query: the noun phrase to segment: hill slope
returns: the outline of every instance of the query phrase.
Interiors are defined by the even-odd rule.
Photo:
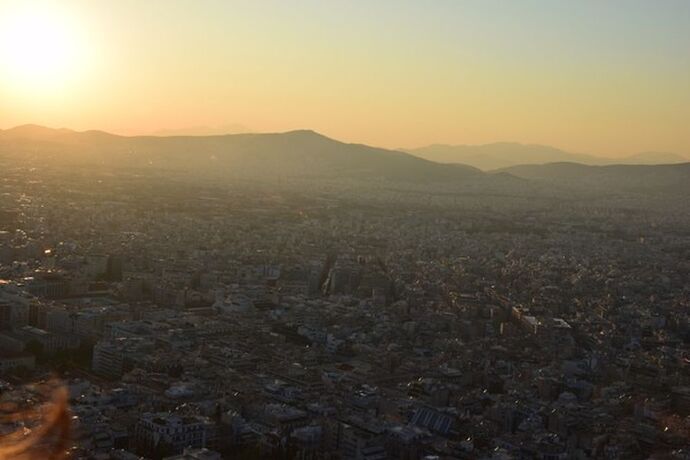
[[[197,174],[220,176],[226,175],[259,176],[322,176],[359,178],[380,177],[402,180],[421,181],[454,180],[485,177],[483,173],[475,168],[458,165],[442,165],[401,152],[354,144],[347,144],[326,137],[312,131],[297,131],[273,134],[244,134],[213,136],[180,136],[166,137],[144,136],[134,137],[118,136],[98,131],[77,132],[68,130],[56,130],[30,125],[0,132],[0,154],[30,161],[135,168],[157,168]]]

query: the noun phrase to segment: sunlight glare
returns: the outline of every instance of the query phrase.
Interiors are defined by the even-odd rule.
[[[82,46],[76,34],[76,27],[63,12],[51,8],[36,6],[3,13],[0,25],[0,65],[2,69],[2,77],[9,79],[9,83],[26,87],[32,90],[36,90],[63,85],[73,78],[79,70]]]

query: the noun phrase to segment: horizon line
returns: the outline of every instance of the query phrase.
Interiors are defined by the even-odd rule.
[[[554,149],[567,154],[585,155],[603,159],[623,159],[638,155],[649,154],[665,154],[676,155],[690,162],[690,155],[673,151],[657,150],[649,150],[623,153],[615,156],[602,155],[595,153],[571,151],[550,144],[503,140],[477,144],[461,143],[454,144],[433,142],[415,147],[388,147],[369,144],[361,142],[353,142],[341,140],[322,133],[314,129],[306,128],[291,129],[283,131],[256,131],[203,134],[163,134],[159,132],[172,131],[183,131],[187,129],[196,129],[215,128],[210,126],[201,126],[186,128],[161,128],[152,133],[142,134],[123,134],[112,131],[108,131],[101,129],[85,129],[81,130],[64,127],[56,128],[36,123],[25,123],[7,128],[0,128],[0,133],[23,128],[35,128],[53,131],[65,131],[77,134],[94,133],[100,133],[123,138],[188,138],[221,137],[249,135],[277,135],[304,132],[312,133],[336,142],[354,145],[360,145],[394,151],[409,153],[415,150],[420,150],[435,147],[455,148],[460,147],[482,147],[503,144],[515,146],[546,148]]]

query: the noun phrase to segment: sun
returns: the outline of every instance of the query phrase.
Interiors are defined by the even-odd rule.
[[[0,12],[0,76],[16,85],[26,86],[34,90],[64,84],[79,73],[82,47],[75,25],[65,13],[45,5],[26,7]]]

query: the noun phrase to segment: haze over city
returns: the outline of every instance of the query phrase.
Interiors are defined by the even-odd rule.
[[[0,460],[690,460],[690,1],[647,1],[445,0],[425,1],[0,0]]]

